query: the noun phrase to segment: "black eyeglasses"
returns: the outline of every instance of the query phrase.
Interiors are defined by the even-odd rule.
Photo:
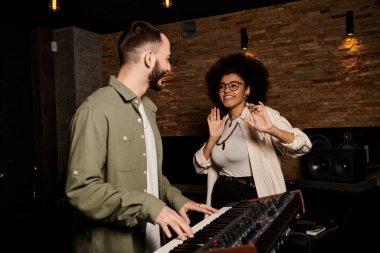
[[[227,87],[232,91],[234,91],[238,90],[240,85],[243,85],[243,83],[237,81],[233,81],[231,82],[226,84],[224,83],[220,83],[219,86],[219,91],[220,93],[225,92]]]

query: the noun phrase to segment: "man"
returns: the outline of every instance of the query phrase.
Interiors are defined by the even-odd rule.
[[[160,247],[159,227],[170,238],[173,231],[182,239],[194,236],[186,213],[191,210],[213,215],[217,210],[205,204],[198,204],[183,196],[177,188],[172,187],[166,177],[162,175],[162,142],[156,122],[156,106],[145,94],[149,88],[158,91],[162,89],[162,78],[172,69],[169,62],[170,54],[170,42],[166,36],[150,24],[142,21],[133,22],[129,30],[122,34],[118,44],[120,67],[118,75],[110,77],[109,86],[101,88],[89,96],[77,110],[72,120],[70,147],[66,193],[69,201],[79,212],[75,226],[73,246],[75,252],[151,252]]]

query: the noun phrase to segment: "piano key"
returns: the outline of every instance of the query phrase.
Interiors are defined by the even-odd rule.
[[[214,253],[248,252],[252,253],[277,251],[278,243],[291,220],[304,210],[302,195],[299,190],[293,191],[250,200],[245,200],[237,203],[233,203],[221,209],[215,214],[210,216],[193,226],[194,238],[189,238],[183,241],[177,238],[174,239],[153,253],[201,253],[213,251]]]
[[[221,215],[231,208],[232,207],[227,206],[218,210],[218,212],[214,214],[207,217],[192,227],[194,234],[195,234],[203,228],[219,217]],[[184,242],[180,239],[176,238],[174,238],[162,247],[155,251],[154,253],[168,253],[168,252]],[[186,240],[193,239],[191,238],[190,238]]]

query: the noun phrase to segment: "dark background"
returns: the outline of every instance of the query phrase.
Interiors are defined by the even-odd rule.
[[[148,0],[130,1],[110,0],[106,1],[98,0],[59,0],[61,8],[58,12],[52,13],[49,9],[49,0],[41,0],[33,1],[21,0],[19,1],[7,1],[2,3],[1,12],[1,20],[5,23],[9,24],[14,23],[22,23],[22,20],[26,20],[26,26],[40,26],[55,29],[71,26],[75,26],[83,29],[102,34],[117,32],[124,30],[131,21],[138,20],[144,20],[150,22],[155,25],[162,24],[229,13],[247,9],[258,8],[266,6],[279,5],[284,3],[298,1],[296,0],[210,0],[205,1],[199,0],[173,0],[173,6],[168,9],[163,7],[161,0]]]
[[[70,245],[71,219],[72,211],[63,200],[61,191],[52,192],[50,198],[40,200],[35,194],[40,181],[35,169],[36,157],[36,129],[33,109],[31,51],[30,43],[31,39],[30,28],[40,26],[55,29],[72,25],[102,34],[123,30],[129,22],[138,18],[158,24],[209,16],[268,5],[279,4],[286,1],[174,1],[172,9],[167,10],[161,7],[161,1],[156,1],[154,6],[140,1],[61,1],[61,11],[55,14],[48,12],[47,1],[27,1],[2,3],[1,10],[0,70],[1,80],[0,118],[1,122],[0,183],[0,219],[1,225],[0,252],[16,252],[35,249],[41,252],[68,252]],[[323,238],[314,245],[323,245],[321,252],[328,252],[330,245],[338,245],[334,250],[338,249],[353,252],[358,249],[366,250],[375,245],[378,225],[378,219],[372,219],[379,216],[378,200],[379,195],[376,187],[368,189],[364,186],[357,189],[352,185],[346,188],[337,187],[330,189],[323,183],[316,186],[307,182],[296,186],[303,188],[307,211],[314,210],[305,217],[321,223],[329,222],[334,219],[341,229],[330,237]],[[183,143],[192,142],[185,154],[193,153],[203,139],[203,135],[198,138],[165,139],[164,144],[167,148],[167,155],[176,156]],[[170,161],[170,180],[175,184],[185,184],[188,174],[178,174],[174,172],[178,167],[178,163],[189,161],[190,155],[178,155],[178,161]],[[191,181],[201,184],[205,184],[205,177],[193,177]],[[204,195],[195,193],[194,197],[200,200]],[[23,23],[19,20],[29,20]],[[336,185],[333,181],[330,185]],[[369,233],[370,229],[375,233]]]

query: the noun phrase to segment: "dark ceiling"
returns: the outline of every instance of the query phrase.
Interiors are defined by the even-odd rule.
[[[70,26],[74,26],[101,34],[117,32],[125,29],[133,20],[144,20],[156,25],[205,17],[229,13],[242,10],[282,4],[296,0],[172,0],[173,4],[171,8],[167,9],[163,7],[162,0],[86,0],[59,0],[61,8],[59,12],[55,13],[50,12],[48,8],[49,0],[21,0],[17,1],[8,1],[1,4],[2,23],[11,21],[16,22],[20,22],[23,20],[28,20],[27,24],[30,26],[38,26],[55,29]],[[12,18],[4,18],[9,15]]]

